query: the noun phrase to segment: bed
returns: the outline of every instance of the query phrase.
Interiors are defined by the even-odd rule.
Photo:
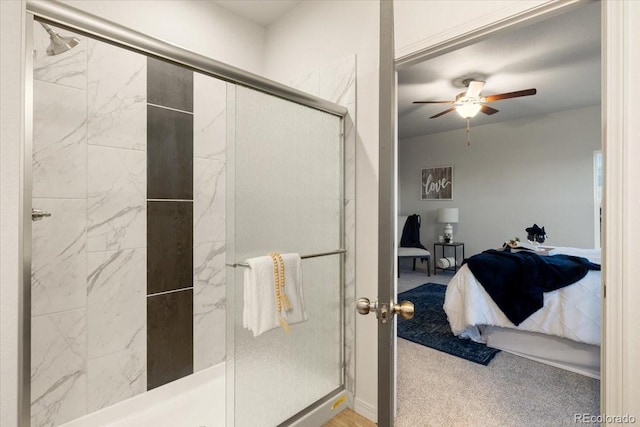
[[[570,285],[544,294],[543,306],[516,326],[497,305],[473,274],[468,264],[464,264],[449,282],[446,293],[444,307],[453,333],[460,338],[465,338],[525,357],[595,378],[600,377],[600,312],[601,276],[600,271],[591,270],[580,280]],[[600,264],[600,250],[583,249],[563,247],[550,250],[548,255],[561,254],[583,257],[596,264]]]

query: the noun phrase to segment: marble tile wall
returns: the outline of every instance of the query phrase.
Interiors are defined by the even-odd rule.
[[[146,391],[146,356],[145,277],[145,250],[138,248],[113,251],[89,253],[88,260],[89,269],[88,284],[87,326],[88,344],[87,348],[88,362],[88,412],[92,412]]]
[[[47,57],[45,50],[50,41],[47,34],[37,23],[34,27],[34,51],[33,207],[51,212],[52,217],[32,223],[32,292],[31,417],[33,426],[58,425],[85,414],[87,401],[87,319],[86,310],[87,244],[86,240],[87,216],[87,150],[86,131],[87,117],[86,40],[75,34],[81,41],[77,48],[59,56]]]
[[[87,40],[88,149],[87,240],[87,412],[92,412],[144,392],[146,388],[146,269],[147,246],[146,237],[146,64],[145,56],[93,40]]]
[[[225,360],[226,172],[226,103],[227,83],[182,69],[168,73],[162,62],[77,35],[81,42],[76,48],[59,56],[47,57],[44,52],[49,38],[37,23],[34,29],[34,101],[33,206],[53,212],[52,218],[33,223],[32,314],[32,426],[55,426]],[[189,278],[177,286],[184,289],[151,302],[148,292],[148,259],[149,204],[160,203],[156,199],[182,199],[191,205],[191,222],[183,223],[192,230]],[[352,364],[354,264],[355,56],[319,69],[297,87],[348,107],[350,113],[345,126],[346,211],[347,363],[347,388],[352,389]],[[174,147],[181,176],[154,187],[150,182],[161,182],[169,168],[158,167],[148,146],[149,126],[149,111],[167,103],[160,125],[166,125],[166,116],[184,108],[191,114],[185,125],[162,130],[162,135],[175,135],[174,141],[193,138],[189,153]],[[166,355],[167,336],[182,340],[186,336],[191,344],[180,341],[177,368],[167,368],[166,360],[149,358],[149,352]],[[173,72],[179,74],[178,87],[165,85],[165,92],[148,83],[148,78],[171,78]],[[191,84],[191,95],[181,93]],[[158,334],[166,326],[171,334]],[[184,243],[174,248],[187,249]]]
[[[32,313],[33,353],[32,398],[33,426],[57,425],[113,404],[196,370],[204,369],[225,360],[225,241],[226,83],[147,57],[53,27],[64,35],[74,35],[82,41],[75,49],[50,58],[44,52],[50,40],[38,23],[34,28],[34,113],[33,206],[54,213],[51,218],[33,223]],[[190,345],[163,345],[163,330],[173,330],[178,338],[189,337]],[[185,288],[182,295],[167,295],[148,305],[148,294]],[[182,349],[171,358],[160,357],[167,354],[165,346]],[[173,316],[160,315],[167,305],[176,309]],[[178,366],[166,366],[167,360],[179,360]],[[150,350],[159,357],[149,357]]]
[[[226,289],[225,284],[226,232],[226,127],[227,83],[195,72],[194,77],[194,219],[194,308],[194,370],[198,371],[219,363],[225,360],[226,350]]]
[[[38,23],[34,25],[34,95],[33,206],[51,212],[53,217],[33,223],[32,296],[32,426],[55,426],[139,393],[146,391],[146,211],[146,57],[78,36],[80,44],[68,52],[52,57],[44,53],[50,39]],[[73,35],[70,31],[53,28],[64,35]]]

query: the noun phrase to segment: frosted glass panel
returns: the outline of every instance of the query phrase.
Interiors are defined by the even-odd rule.
[[[234,241],[234,260],[242,260],[275,251],[283,253],[296,252],[302,255],[336,250],[341,247],[342,189],[342,148],[340,135],[341,121],[338,117],[238,86],[235,95],[235,126],[234,162],[228,165],[229,172],[234,174],[235,187],[234,220],[228,234]],[[309,320],[304,323],[292,325],[289,335],[279,328],[256,337],[242,326],[243,284],[243,269],[238,267],[231,277],[235,316],[235,349],[233,357],[235,380],[235,426],[274,426],[288,419],[342,385],[342,257],[337,255],[302,260],[304,297]]]

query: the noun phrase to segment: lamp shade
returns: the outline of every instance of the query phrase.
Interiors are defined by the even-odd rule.
[[[437,215],[437,222],[442,223],[458,223],[458,208],[439,208]]]

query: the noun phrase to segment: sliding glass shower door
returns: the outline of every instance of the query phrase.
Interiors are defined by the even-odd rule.
[[[343,246],[343,162],[342,121],[339,117],[240,86],[229,85],[227,117],[227,263],[232,264],[273,252],[298,254],[302,256],[302,283],[308,321],[291,325],[289,333],[279,327],[256,337],[243,327],[244,281],[245,266],[227,267],[228,322],[227,335],[228,426],[272,426],[279,425],[343,386],[343,254],[336,254],[305,258],[305,256],[339,251]]]

